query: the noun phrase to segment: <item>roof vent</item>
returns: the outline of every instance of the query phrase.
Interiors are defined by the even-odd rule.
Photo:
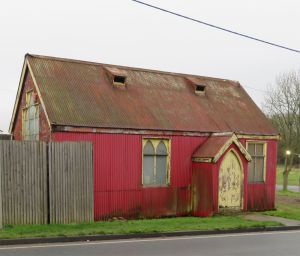
[[[104,68],[108,71],[107,73],[112,84],[113,85],[121,88],[126,86],[126,84],[127,72],[125,70],[115,67],[106,67]]]
[[[198,94],[204,94],[205,92],[205,87],[207,86],[203,85],[196,85],[195,88],[195,93]]]
[[[118,85],[125,86],[126,78],[125,76],[118,75],[114,75],[113,79],[113,83],[114,85]]]
[[[200,95],[205,95],[206,87],[205,83],[207,82],[205,80],[198,77],[186,77],[188,83],[194,90],[195,94]]]

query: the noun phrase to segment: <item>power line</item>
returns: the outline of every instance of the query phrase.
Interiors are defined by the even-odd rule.
[[[264,40],[251,36],[241,33],[227,29],[226,28],[215,25],[199,20],[180,14],[169,10],[140,1],[136,0],[130,0],[132,1],[146,6],[164,12],[183,18],[189,20],[220,30],[239,36],[256,41],[266,44],[276,47],[277,47],[294,52],[299,53],[300,53],[300,51],[296,49],[291,48],[281,45],[271,42]]]

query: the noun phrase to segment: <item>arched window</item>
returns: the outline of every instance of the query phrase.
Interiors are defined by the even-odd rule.
[[[156,184],[161,184],[159,185],[166,184],[167,180],[167,155],[168,157],[167,149],[164,143],[161,141],[158,145],[156,151],[156,176],[155,174],[156,180]]]
[[[26,104],[24,108],[23,109],[23,125],[22,129],[23,137],[24,140],[39,140],[39,106],[36,101],[36,94],[31,90],[26,93]]]
[[[143,185],[164,185],[168,184],[168,169],[169,155],[168,150],[169,140],[153,139],[145,139],[143,145],[144,145],[143,150]]]
[[[149,140],[148,140],[144,147],[143,152],[143,184],[154,184],[154,169],[155,151],[152,142]]]

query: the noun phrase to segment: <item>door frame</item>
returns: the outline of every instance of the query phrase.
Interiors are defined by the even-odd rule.
[[[233,148],[229,149],[231,150],[228,150],[222,159],[222,160],[218,169],[218,183],[217,181],[218,186],[217,187],[218,191],[217,195],[218,195],[217,199],[218,203],[217,205],[218,207],[218,212],[220,209],[219,200],[219,192],[220,194],[219,185],[219,178],[221,166],[227,154],[228,154],[231,152],[233,153],[238,160],[240,166],[241,172],[241,180],[240,197],[241,195],[240,204],[240,210],[242,211],[244,208],[244,168],[243,163],[237,151]],[[225,208],[220,208],[223,209]],[[230,209],[229,207],[228,209]]]

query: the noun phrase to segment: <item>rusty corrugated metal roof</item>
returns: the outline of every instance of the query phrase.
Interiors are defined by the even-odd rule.
[[[51,123],[59,125],[110,128],[146,129],[177,131],[216,132],[233,132],[245,134],[260,134],[273,135],[278,134],[271,124],[238,82],[227,80],[190,75],[180,74],[95,63],[31,55],[26,55],[27,59],[38,87],[46,109],[47,114]],[[110,69],[117,69],[119,73],[126,74],[126,87],[113,86],[109,74]],[[191,81],[205,85],[205,95],[199,95],[195,94]]]
[[[204,143],[200,145],[198,149],[194,152],[192,157],[193,161],[198,162],[217,162],[222,155],[226,152],[231,145],[235,144],[236,148],[237,147],[241,154],[243,154],[245,158],[249,161],[251,161],[251,156],[241,143],[238,138],[234,133],[226,135],[222,134],[212,134]]]
[[[232,138],[233,137],[229,135],[227,136],[213,136],[208,138],[194,153],[192,157],[195,158],[214,158],[220,150],[226,143],[226,142]]]

